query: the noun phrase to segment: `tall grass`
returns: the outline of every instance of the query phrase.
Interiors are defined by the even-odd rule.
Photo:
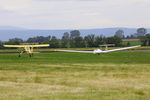
[[[150,73],[150,52],[115,52],[113,53],[103,54],[99,55],[74,53],[50,53],[36,54],[33,58],[29,58],[28,55],[24,55],[20,58],[17,57],[17,54],[0,54],[0,99],[3,100],[149,100],[150,96],[150,79],[149,81]]]

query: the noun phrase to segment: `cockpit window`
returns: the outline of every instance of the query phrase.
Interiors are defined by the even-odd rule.
[[[30,47],[26,47],[28,51],[29,49],[30,51]]]

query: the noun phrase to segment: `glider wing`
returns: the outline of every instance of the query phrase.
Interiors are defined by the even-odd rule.
[[[111,52],[123,50],[135,48],[142,46],[140,45],[136,45],[138,46],[134,46],[122,48],[109,50],[103,51],[103,53]]]
[[[72,52],[85,53],[93,53],[93,51],[81,51],[69,50],[56,50],[54,51],[65,52]]]

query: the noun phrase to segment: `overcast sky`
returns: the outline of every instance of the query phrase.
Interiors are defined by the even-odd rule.
[[[0,0],[0,25],[18,26],[21,27],[32,29],[81,29],[96,28],[117,27],[144,27],[146,28],[150,27],[150,0]]]

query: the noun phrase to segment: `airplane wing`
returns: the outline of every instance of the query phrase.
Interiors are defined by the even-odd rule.
[[[25,45],[4,45],[4,47],[25,47]]]
[[[48,44],[41,44],[37,45],[29,45],[32,47],[47,47],[51,45]]]
[[[114,49],[110,50],[102,51],[104,53],[117,51],[123,50],[130,49],[138,47],[142,46],[141,45],[137,45],[137,46],[126,47],[124,48]]]
[[[50,45],[48,44],[41,44],[37,45],[4,45],[4,47],[48,47]]]
[[[69,50],[56,50],[54,51],[65,52],[72,52],[85,53],[93,53],[93,51],[81,51]]]

